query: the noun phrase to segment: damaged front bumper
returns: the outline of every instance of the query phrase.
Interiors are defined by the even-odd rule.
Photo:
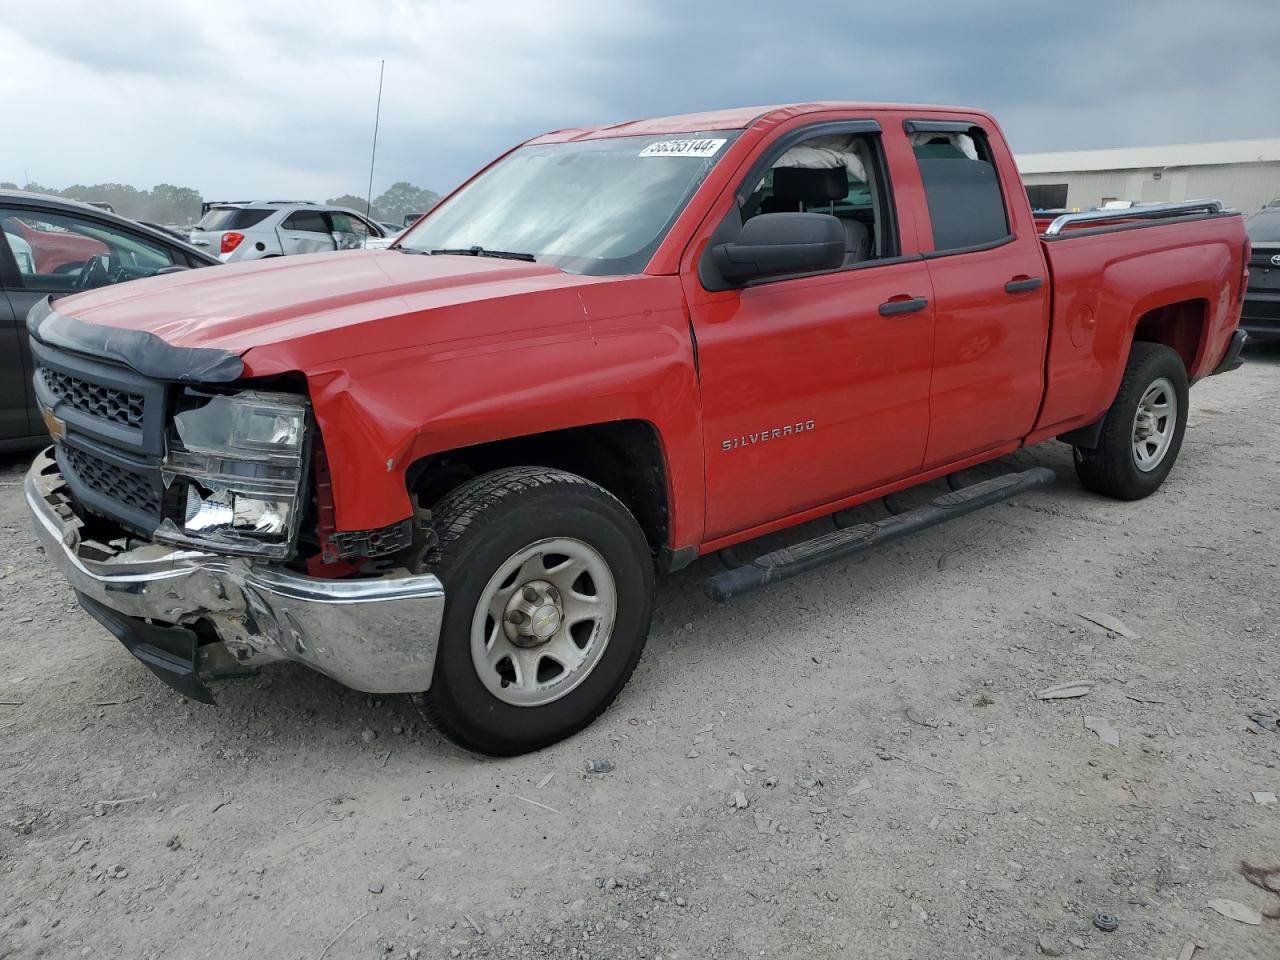
[[[403,571],[377,578],[332,580],[303,576],[282,568],[206,552],[148,543],[125,550],[82,538],[83,524],[71,509],[68,490],[49,449],[37,456],[23,484],[35,528],[49,558],[75,589],[83,606],[159,677],[189,697],[213,703],[205,680],[272,661],[290,660],[302,663],[356,690],[371,693],[421,692],[430,687],[444,608],[444,590],[437,577]]]

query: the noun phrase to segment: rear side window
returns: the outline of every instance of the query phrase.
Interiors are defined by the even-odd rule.
[[[196,229],[209,231],[228,230],[242,230],[255,226],[267,218],[273,211],[266,209],[248,209],[229,207],[215,207],[210,209],[198,223]]]
[[[976,127],[965,132],[912,132],[910,136],[925,191],[936,251],[959,250],[998,242],[1010,236],[1009,223],[993,158],[987,140]]]
[[[287,217],[283,224],[284,229],[303,232],[330,233],[330,228],[323,214],[313,210],[295,211]]]

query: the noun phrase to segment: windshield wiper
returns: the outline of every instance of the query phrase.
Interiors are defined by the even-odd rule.
[[[531,262],[536,262],[535,256],[529,253],[491,250],[477,245],[466,248],[442,248],[430,250],[430,255],[464,255],[490,257],[517,260]]]

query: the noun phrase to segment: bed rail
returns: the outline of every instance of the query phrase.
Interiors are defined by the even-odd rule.
[[[1222,213],[1224,209],[1222,202],[1217,200],[1193,200],[1187,201],[1162,203],[1139,206],[1126,209],[1104,210],[1064,214],[1055,218],[1043,233],[1044,237],[1058,237],[1067,226],[1083,223],[1104,225],[1111,221],[1153,220],[1178,217],[1197,212],[1213,215]]]

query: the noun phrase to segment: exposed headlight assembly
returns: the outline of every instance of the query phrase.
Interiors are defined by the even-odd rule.
[[[168,489],[186,489],[181,498],[172,498],[181,517],[167,517],[155,534],[156,540],[207,547],[224,552],[284,559],[292,548],[302,508],[301,498],[308,408],[305,398],[291,394],[251,391],[222,396],[188,388],[183,395],[169,436],[169,451],[163,465],[163,479]]]

